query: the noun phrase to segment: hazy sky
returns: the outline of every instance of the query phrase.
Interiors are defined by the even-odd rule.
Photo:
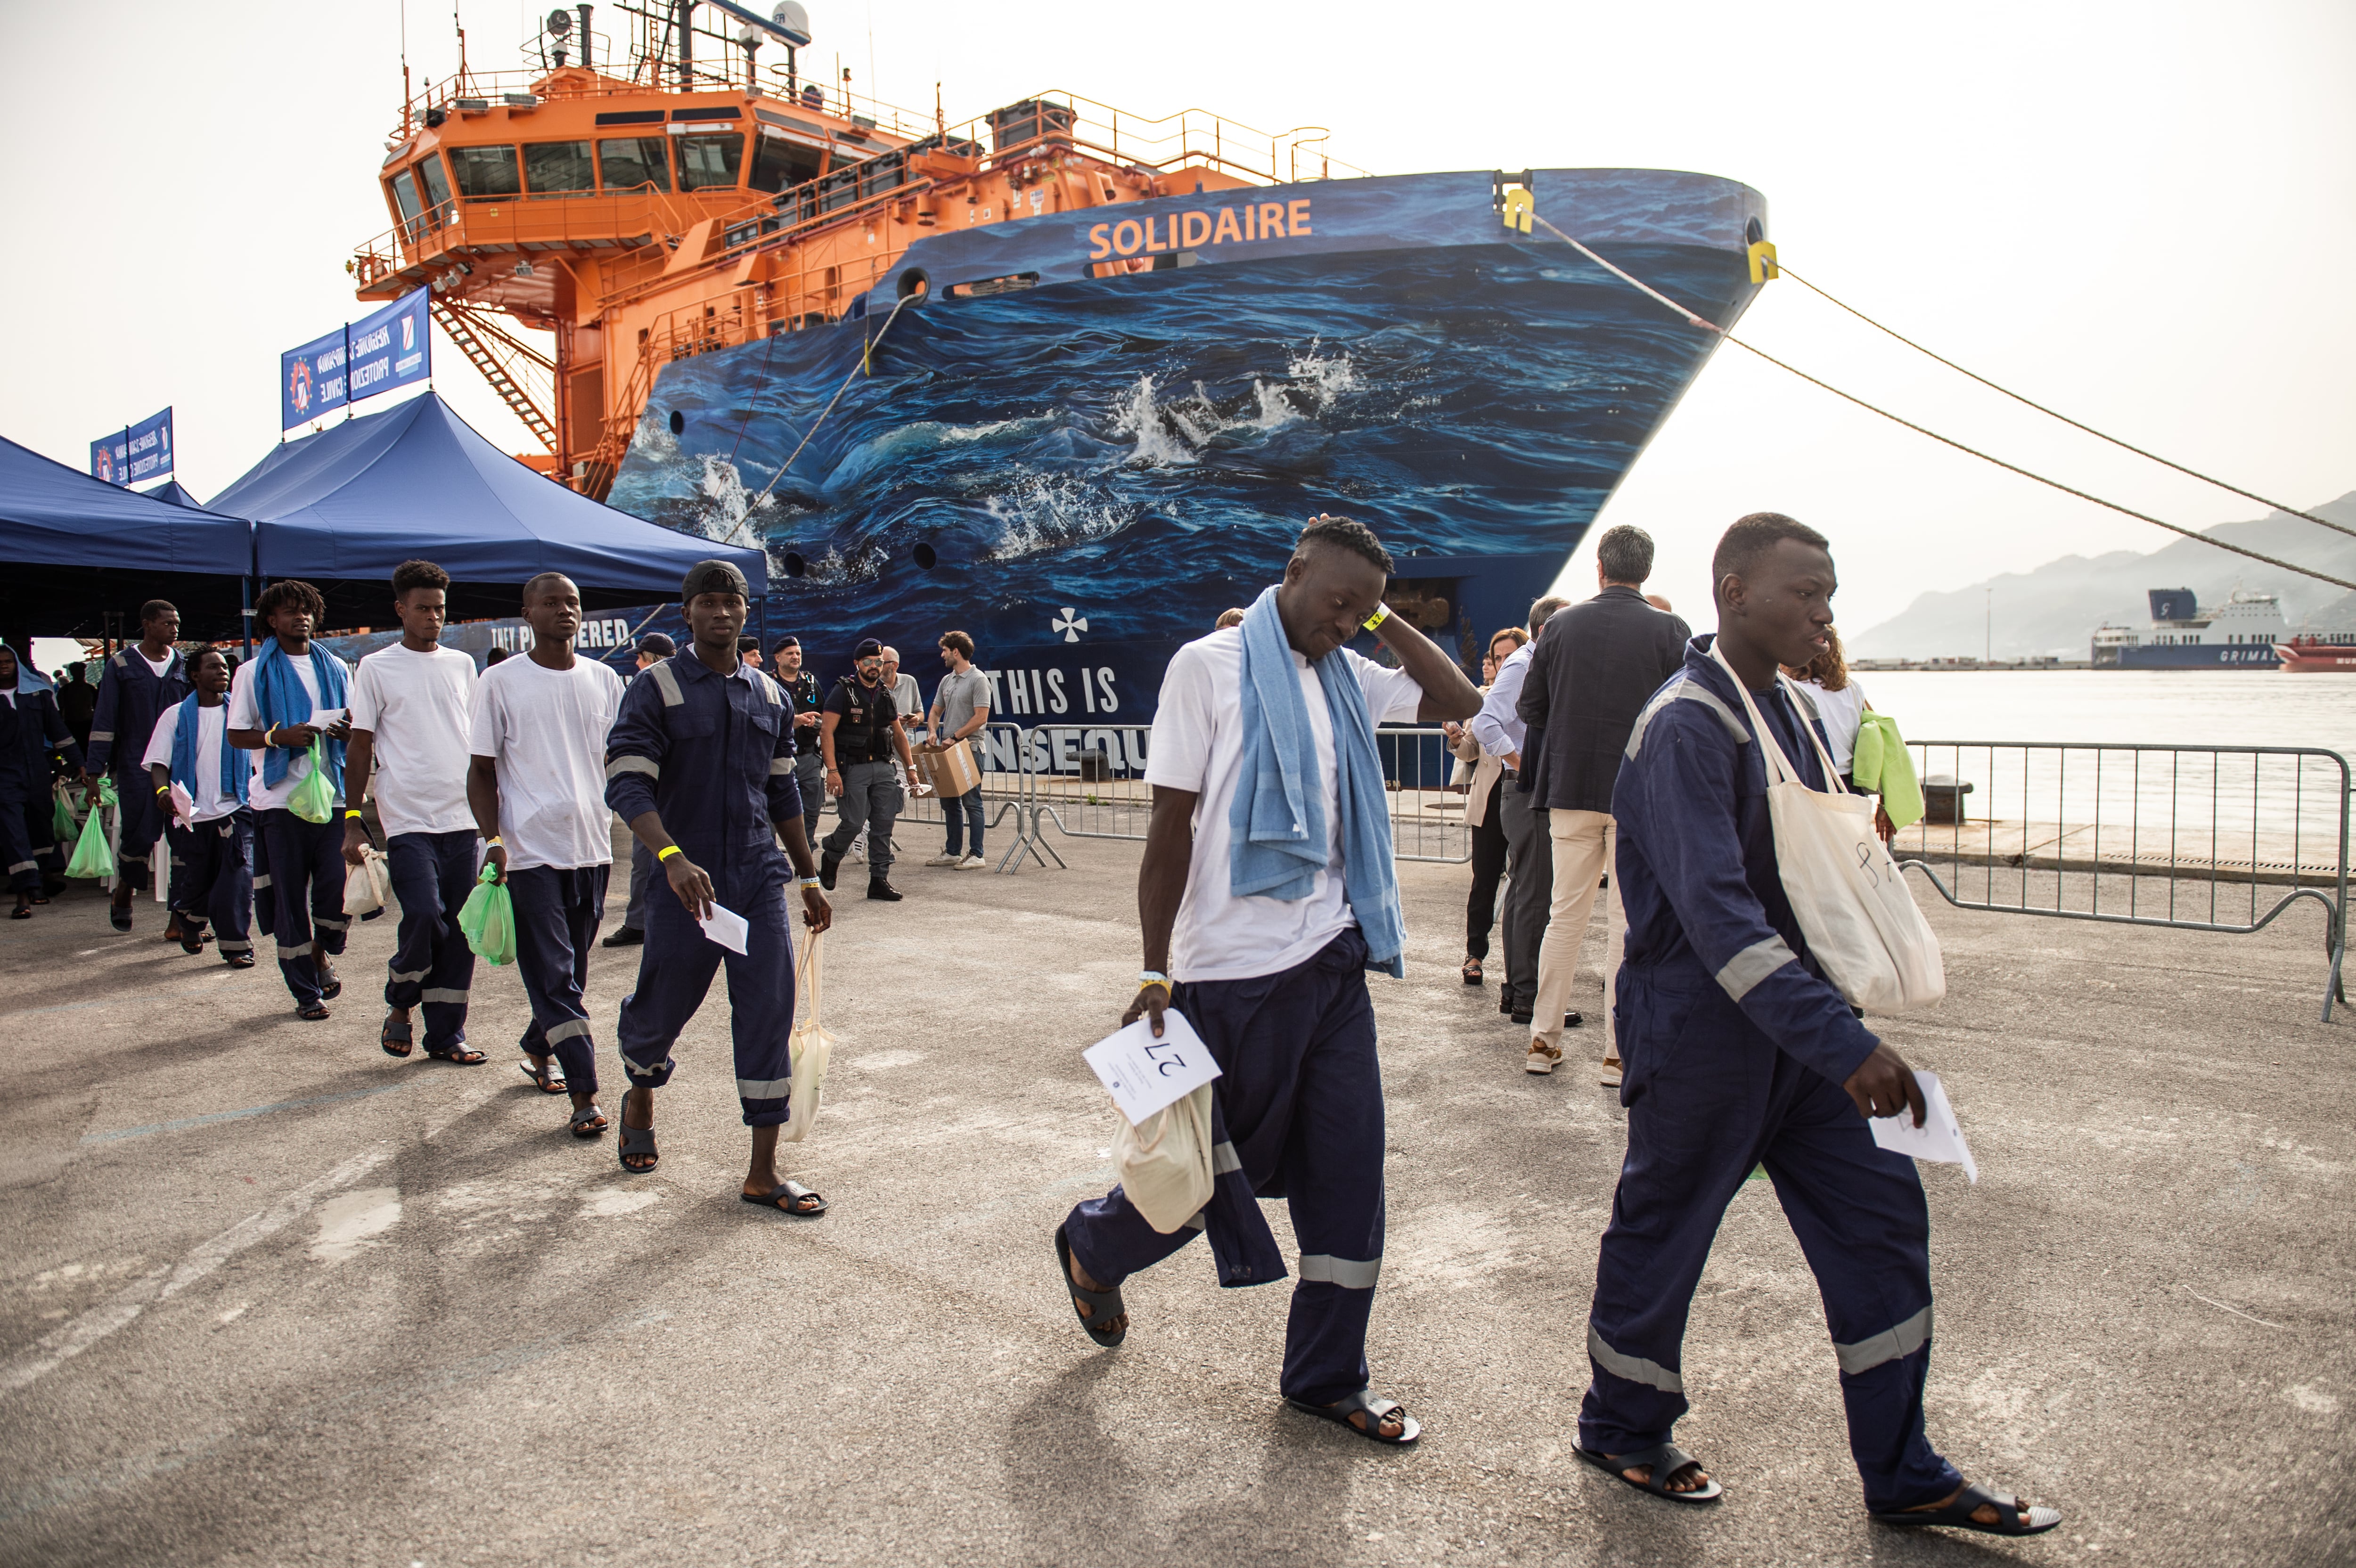
[[[1328,5],[1204,3],[1168,12],[1035,1],[1013,9],[920,0],[881,6],[809,0],[820,64],[840,50],[860,90],[928,110],[938,80],[952,120],[1052,87],[1152,115],[1196,105],[1266,128],[1325,123],[1335,154],[1378,173],[1544,165],[1682,167],[1742,179],[1766,194],[1783,260],[1835,293],[1979,371],[2124,436],[2299,506],[2356,489],[2356,293],[2346,281],[2356,246],[2356,10],[2344,0],[1928,6],[1811,4]],[[8,338],[0,432],[79,467],[96,436],[174,403],[184,484],[209,497],[277,440],[276,355],[355,315],[344,260],[389,224],[373,177],[401,100],[398,2],[0,5],[0,208],[14,215],[0,264]],[[1602,520],[1645,526],[1663,546],[1654,585],[1688,613],[1706,608],[1708,548],[1726,521],[1762,507],[1791,511],[1831,535],[1844,578],[1842,623],[1861,631],[1914,596],[2076,552],[2155,549],[2171,537],[1951,453],[1725,347],[1636,466]],[[1909,354],[1783,281],[1769,286],[1740,330],[1779,357],[1975,443],[2190,527],[2255,515],[2258,508],[2051,425]],[[511,66],[535,7],[461,0],[476,69]],[[513,451],[529,440],[446,343],[436,385],[465,416]],[[449,5],[418,0],[405,16],[412,70],[438,80],[456,62]]]

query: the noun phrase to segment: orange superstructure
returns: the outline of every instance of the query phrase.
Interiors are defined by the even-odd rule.
[[[761,84],[753,27],[737,34],[742,69],[727,70],[729,38],[692,24],[695,6],[625,7],[638,35],[628,73],[562,61],[533,72],[460,74],[407,101],[379,176],[394,229],[359,248],[350,264],[362,300],[389,300],[430,285],[436,319],[548,449],[527,460],[594,497],[606,495],[660,368],[676,358],[843,320],[913,241],[930,232],[1194,191],[1237,187],[1327,174],[1320,127],[1268,135],[1195,111],[1148,123],[1066,93],[1042,93],[955,127],[799,80],[791,58]],[[551,37],[590,40],[590,6],[550,15]],[[553,336],[552,354],[515,335],[499,318]],[[716,65],[694,59],[696,38],[720,45]]]

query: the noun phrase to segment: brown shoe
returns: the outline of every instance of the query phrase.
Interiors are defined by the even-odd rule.
[[[1547,1045],[1545,1041],[1533,1038],[1526,1056],[1525,1068],[1526,1072],[1533,1074],[1550,1074],[1562,1059],[1563,1053],[1559,1048]]]
[[[1601,1073],[1601,1082],[1603,1086],[1617,1087],[1622,1083],[1622,1063],[1615,1054],[1603,1058]]]

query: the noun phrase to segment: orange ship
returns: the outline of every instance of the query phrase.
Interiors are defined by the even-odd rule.
[[[853,95],[847,83],[808,80],[797,55],[811,39],[804,9],[788,0],[766,16],[736,5],[706,4],[742,24],[733,37],[701,24],[696,5],[619,5],[631,32],[622,66],[587,5],[550,12],[535,49],[545,69],[476,73],[462,64],[456,76],[406,99],[379,176],[395,228],[361,247],[349,263],[361,300],[386,301],[430,285],[434,318],[546,449],[523,461],[591,496],[605,499],[660,369],[679,358],[831,324],[853,313],[911,243],[930,233],[1166,197],[1327,176],[1321,127],[1269,135],[1194,112],[1151,123],[1063,92],[1023,101],[956,128]],[[500,317],[554,336],[552,356],[509,330]],[[1170,258],[1113,258],[1102,269],[1147,269]],[[760,49],[781,43],[787,59],[763,67]],[[984,294],[992,279],[958,285]]]

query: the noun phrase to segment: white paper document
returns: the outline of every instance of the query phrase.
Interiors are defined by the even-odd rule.
[[[346,708],[316,708],[310,721],[312,725],[323,729],[328,729],[342,721],[348,711]]]
[[[699,923],[706,938],[739,955],[746,955],[748,951],[749,923],[744,917],[715,902],[710,906],[709,916],[699,916]]]
[[[1162,1013],[1164,1033],[1157,1040],[1146,1015],[1084,1051],[1083,1055],[1132,1126],[1222,1074],[1206,1046],[1180,1012],[1170,1008]]]
[[[1961,1132],[1955,1115],[1935,1072],[1918,1071],[1914,1073],[1925,1102],[1924,1124],[1919,1128],[1912,1124],[1910,1111],[1894,1116],[1871,1119],[1869,1125],[1879,1147],[1931,1162],[1961,1164],[1970,1182],[1976,1183],[1976,1165]]]

